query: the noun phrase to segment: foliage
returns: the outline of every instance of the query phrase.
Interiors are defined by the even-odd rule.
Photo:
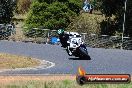
[[[15,0],[0,0],[0,24],[3,23],[10,23],[11,20],[13,16],[13,12],[15,8]]]
[[[37,0],[39,1],[34,1],[31,6],[31,8],[29,12],[28,16],[25,23],[26,23],[26,26],[30,28],[35,27],[43,26],[44,28],[53,29],[66,28],[73,19],[78,15],[79,15],[80,10],[81,6],[81,4],[80,0],[76,1],[77,0]]]
[[[110,35],[115,35],[118,28],[118,27],[115,23],[114,21],[108,21],[104,20],[100,23],[101,33],[102,34],[109,35],[112,36]]]
[[[23,14],[29,10],[31,4],[31,0],[17,0],[17,7],[16,12],[20,14]]]
[[[96,34],[100,34],[101,29],[100,28],[100,22],[103,22],[101,21],[105,19],[104,15],[102,18],[102,15],[98,15],[85,13],[81,13],[83,14],[79,14],[81,15],[72,22],[70,24],[67,28],[68,31],[76,31],[80,33],[84,32],[82,33],[92,34],[90,33]]]
[[[124,13],[124,1],[126,0],[101,0],[101,4],[102,2],[100,9],[101,7],[101,12],[105,15],[106,19],[101,23],[102,33],[105,34],[111,35],[115,35],[116,32],[119,31],[117,32],[122,32],[123,17]],[[113,21],[112,19],[114,15],[115,17],[115,18]]]
[[[128,36],[132,37],[132,24],[131,26],[132,22],[132,0],[128,0],[127,5],[126,18],[126,20],[125,29],[126,27],[125,31],[125,35],[130,35]]]
[[[123,32],[123,23],[125,22],[125,27],[124,36],[128,36],[132,37],[132,25],[131,27],[132,19],[132,15],[131,17],[132,11],[132,6],[131,8],[132,4],[132,1],[130,0],[102,0],[103,4],[102,2],[102,13],[104,13],[107,19],[108,18],[112,17],[112,15],[115,15],[114,23],[115,27],[113,27],[117,29],[112,29],[113,30],[114,30],[121,33]],[[125,3],[124,5],[125,1],[127,1],[126,6],[126,13],[125,10]],[[125,21],[124,19],[124,12],[126,16],[125,17]],[[108,25],[113,25],[109,22],[110,24]],[[111,29],[107,29],[110,30],[111,30]]]
[[[112,15],[117,15],[115,16],[122,15],[119,13],[122,13],[123,6],[124,4],[124,0],[104,0],[100,1],[102,2],[101,8],[103,15],[104,13],[106,17],[112,17]]]
[[[90,0],[90,2],[93,6],[94,10],[100,10],[101,4],[102,4],[101,0]]]

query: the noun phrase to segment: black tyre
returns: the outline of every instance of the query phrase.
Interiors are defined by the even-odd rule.
[[[84,47],[78,47],[76,51],[79,58],[81,59],[85,59],[88,60],[86,59],[91,60],[90,56],[89,56],[86,48]]]
[[[81,57],[87,57],[88,55],[87,49],[83,47],[79,47],[78,49],[78,53],[80,56]]]
[[[82,55],[87,56],[88,54],[87,49],[83,47],[79,47],[80,52]]]

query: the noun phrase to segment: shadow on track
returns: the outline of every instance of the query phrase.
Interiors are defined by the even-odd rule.
[[[89,57],[83,58],[76,57],[74,58],[69,58],[69,60],[91,60],[91,59],[90,55]]]

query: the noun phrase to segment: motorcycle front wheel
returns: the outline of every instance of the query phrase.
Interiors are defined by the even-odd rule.
[[[80,58],[89,58],[89,56],[86,48],[82,47],[78,47],[77,51],[79,59]]]

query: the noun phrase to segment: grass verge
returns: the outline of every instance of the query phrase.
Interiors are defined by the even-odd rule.
[[[81,86],[76,83],[77,82],[72,80],[68,80],[54,81],[35,81],[29,80],[31,81],[21,81],[13,82],[9,84],[2,84],[4,85],[1,84],[0,88],[132,88],[132,83],[128,84],[88,84]]]
[[[32,57],[27,57],[14,55],[8,54],[0,53],[0,69],[9,69],[22,68],[30,67],[37,66],[40,64],[40,61],[36,59],[30,58]]]

